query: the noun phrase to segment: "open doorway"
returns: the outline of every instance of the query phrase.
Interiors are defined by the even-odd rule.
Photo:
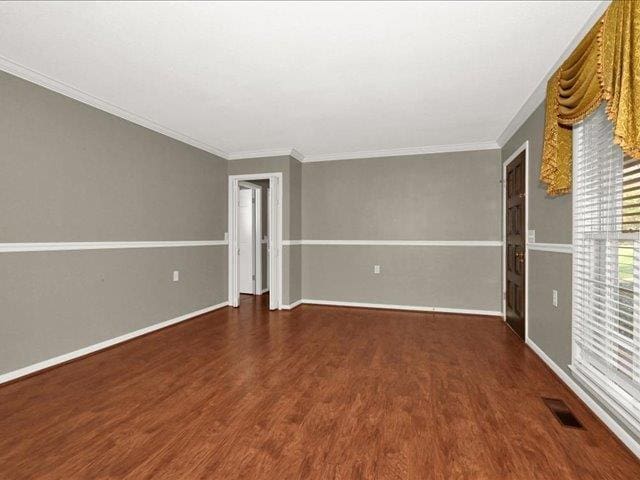
[[[258,295],[262,294],[262,233],[263,229],[262,214],[262,193],[263,187],[256,182],[239,182],[239,191],[237,216],[238,236],[238,286],[240,294],[247,294]]]
[[[229,176],[229,305],[238,307],[240,294],[261,295],[269,292],[269,309],[280,309],[282,304],[282,205],[281,200],[282,172],[265,174],[233,175]]]

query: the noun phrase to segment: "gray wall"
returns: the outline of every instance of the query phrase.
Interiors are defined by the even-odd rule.
[[[529,312],[528,325],[530,338],[539,346],[561,367],[567,372],[571,356],[571,255],[549,252],[530,252],[529,261]],[[536,231],[536,243],[572,243],[572,212],[571,195],[556,197],[547,197],[545,187],[539,180],[539,176],[542,154],[544,123],[544,102],[533,113],[502,149],[502,161],[506,161],[525,141],[529,142],[529,161],[528,165],[529,189],[529,228]],[[552,293],[553,289],[558,290],[559,298],[559,308],[552,307]]]
[[[539,180],[539,176],[542,153],[544,126],[544,103],[538,107],[521,127],[508,141],[502,149],[502,160],[506,161],[511,155],[516,150],[528,140],[529,144],[529,163],[528,168],[529,182],[529,228],[536,230],[536,243],[572,243],[572,199],[571,194],[557,197],[550,197],[546,195],[546,187]]]
[[[412,306],[420,306],[471,310],[500,311],[500,284],[499,268],[501,251],[500,247],[467,247],[381,246],[303,245],[302,297],[306,299]],[[381,274],[373,274],[373,264],[381,265]]]
[[[529,277],[528,336],[547,356],[570,376],[572,376],[570,369],[572,342],[571,335],[572,311],[572,259],[571,254],[529,250]],[[572,194],[556,197],[550,197],[546,195],[545,187],[539,180],[543,141],[544,121],[544,104],[541,104],[502,148],[502,162],[506,161],[525,141],[529,141],[529,161],[528,165],[529,185],[529,229],[536,230],[536,243],[559,243],[570,244],[572,240]],[[552,306],[552,292],[555,288],[558,292],[558,307]],[[620,426],[639,442],[640,438],[627,428],[624,424],[620,422]],[[595,401],[608,410],[595,396]],[[615,414],[609,412],[615,419]]]
[[[500,150],[493,150],[371,159],[308,163],[302,164],[302,237],[306,240],[466,240],[497,241],[501,240]],[[302,256],[302,295],[304,299],[329,300],[494,311],[501,310],[500,247],[384,246],[304,245]],[[372,267],[381,264],[381,273],[374,276]]]
[[[228,162],[228,175],[234,175],[281,172],[283,176],[283,240],[299,240],[301,233],[301,202],[302,180],[301,163],[291,156],[278,156],[235,160]],[[283,304],[291,304],[300,299],[301,258],[299,252],[300,246],[283,245]]]
[[[571,254],[539,251],[529,251],[529,313],[528,336],[553,359],[564,370],[569,372],[568,366],[571,361],[571,334],[572,258]],[[554,307],[552,303],[552,290],[558,290],[558,307]]]
[[[0,322],[0,373],[4,373],[112,338],[225,301],[227,296],[226,272],[227,266],[226,248],[221,246],[186,248],[165,248],[17,253],[0,253],[0,303],[2,315]],[[180,270],[180,282],[172,282],[171,273],[174,269]]]
[[[192,240],[223,240],[226,229],[226,208],[227,196],[226,161],[202,151],[2,72],[0,72],[0,93],[2,104],[0,119],[0,138],[3,151],[0,160],[0,242]]]
[[[499,213],[501,208],[499,150],[451,153],[310,163],[303,164],[303,183],[304,189],[302,203],[303,239],[430,240],[500,240],[501,228]]]
[[[223,240],[227,222],[227,161],[0,71],[0,146],[0,242]],[[226,246],[66,252],[0,253],[0,374],[65,353],[227,300]],[[171,282],[172,270],[180,270],[180,282]]]

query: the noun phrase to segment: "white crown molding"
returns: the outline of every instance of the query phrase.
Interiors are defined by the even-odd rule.
[[[235,152],[229,153],[227,159],[231,161],[234,160],[238,160],[256,158],[276,157],[281,156],[293,156],[292,154],[295,149],[289,148],[281,148],[279,149],[272,149],[249,151],[245,151]]]
[[[527,243],[527,249],[529,250],[551,252],[558,253],[573,254],[573,249],[572,244],[545,243]]]
[[[79,89],[0,55],[0,69],[8,73],[63,95],[151,130],[227,160],[236,160],[280,156],[290,156],[301,162],[309,162],[382,157],[477,150],[496,149],[501,148],[494,142],[486,142],[470,144],[458,144],[402,148],[385,150],[323,154],[307,157],[295,148],[282,148],[234,152],[230,153],[164,126]]]
[[[427,154],[457,152],[484,150],[492,150],[501,148],[495,141],[484,142],[440,145],[379,150],[350,152],[328,154],[306,155],[302,161],[304,163],[309,163],[327,161],[390,157],[395,156],[405,156]]]
[[[111,114],[189,145],[218,156],[224,159],[228,159],[228,154],[222,150],[143,117],[65,83],[54,79],[47,75],[13,61],[0,55],[0,69],[33,83]]]
[[[497,240],[490,240],[486,241],[482,240],[285,240],[282,245],[332,245],[355,246],[446,246],[487,247],[501,247],[504,242]]]
[[[301,162],[312,162],[411,155],[497,149],[501,147],[495,142],[485,142],[414,147],[369,151],[347,152],[306,156],[295,148],[282,148],[232,152],[227,152],[164,126],[81,90],[0,55],[0,69],[33,83],[144,127],[184,143],[218,156],[226,160],[236,160],[282,156],[290,156]]]
[[[98,351],[126,341],[167,327],[227,306],[229,302],[223,302],[199,310],[134,331],[99,343],[95,344],[46,360],[6,373],[0,375],[0,384],[43,370]]]
[[[370,151],[347,152],[306,156],[295,148],[282,148],[234,152],[230,153],[150,120],[63,82],[0,55],[0,69],[18,77],[78,101],[179,141],[215,155],[226,160],[236,160],[280,156],[290,156],[301,162],[312,162],[413,155],[495,149],[500,149],[499,143],[494,142],[486,142],[412,147]]]
[[[572,52],[604,12],[610,3],[610,0],[602,0],[585,24],[575,36],[558,60],[541,80],[536,88],[502,132],[496,141],[499,146],[498,148],[502,148],[513,135],[524,123],[535,110],[545,100],[547,82],[551,76]]]
[[[225,240],[208,240],[206,241],[136,241],[96,242],[48,242],[26,243],[0,243],[0,253],[32,252],[39,251],[63,251],[96,250],[128,249],[151,248],[190,247],[227,245],[229,243]]]
[[[410,155],[478,150],[496,149],[500,148],[496,142],[487,142],[400,148],[383,150],[336,153],[306,156],[295,148],[282,148],[234,152],[230,153],[150,120],[93,95],[9,59],[0,54],[0,69],[18,77],[131,122],[149,129],[227,160],[237,160],[281,156],[290,156],[301,162],[311,162]]]
[[[280,148],[278,149],[269,149],[249,151],[234,152],[227,154],[227,159],[231,161],[234,160],[239,160],[255,158],[263,158],[283,156],[289,156],[301,162],[304,162],[304,155],[294,148]]]
[[[303,162],[305,157],[304,156],[303,154],[296,149],[292,147],[290,155],[294,158],[300,162]]]
[[[295,148],[283,148],[234,152],[230,153],[150,120],[81,90],[0,55],[0,69],[31,82],[159,133],[227,160],[235,160],[279,156],[290,156],[304,163],[401,156],[500,149],[528,118],[544,99],[547,82],[551,75],[572,51],[609,5],[610,0],[603,0],[590,18],[574,38],[560,58],[540,82],[538,86],[505,128],[496,141],[399,148],[379,150],[332,153],[326,154],[304,155]]]
[[[288,149],[283,148],[279,149],[271,149],[235,152],[227,154],[229,160],[238,160],[254,158],[262,158],[280,156],[290,156],[296,159],[302,163],[312,163],[317,162],[389,157],[398,156],[406,156],[426,154],[445,153],[485,150],[496,150],[500,148],[496,142],[479,142],[475,143],[453,144],[387,149],[383,150],[367,151],[346,152],[329,154],[321,154],[306,156],[294,148]]]

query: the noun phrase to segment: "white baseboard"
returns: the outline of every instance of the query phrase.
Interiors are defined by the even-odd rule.
[[[264,288],[263,290],[262,288],[261,294],[263,294],[269,291],[269,288]]]
[[[303,300],[299,300],[289,305],[283,305],[280,307],[284,310],[291,310],[295,308],[301,304],[302,302],[303,304]]]
[[[178,317],[155,324],[120,336],[68,353],[10,372],[0,375],[0,384],[25,376],[30,374],[74,359],[92,353],[137,337],[169,326],[189,319],[221,308],[228,305],[227,301],[222,303],[204,308]]]
[[[325,300],[307,299],[303,299],[300,302],[304,304],[353,307],[387,309],[432,312],[463,314],[478,315],[493,316],[502,316],[502,312],[498,311],[452,308],[421,306],[403,305],[383,304],[373,303],[351,302]]]
[[[538,346],[530,339],[530,338],[526,338],[526,343],[554,372],[592,411],[639,459],[640,457],[640,445],[627,431],[622,428],[618,422],[597,403],[589,393],[584,389],[566,372],[561,368]]]

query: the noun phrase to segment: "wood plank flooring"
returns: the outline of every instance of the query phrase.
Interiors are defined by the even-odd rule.
[[[640,464],[517,338],[499,318],[310,306],[270,314],[266,296],[243,298],[240,309],[225,308],[44,373],[0,388],[0,479],[390,479],[640,479]],[[562,428],[540,397],[562,398],[587,429]]]

